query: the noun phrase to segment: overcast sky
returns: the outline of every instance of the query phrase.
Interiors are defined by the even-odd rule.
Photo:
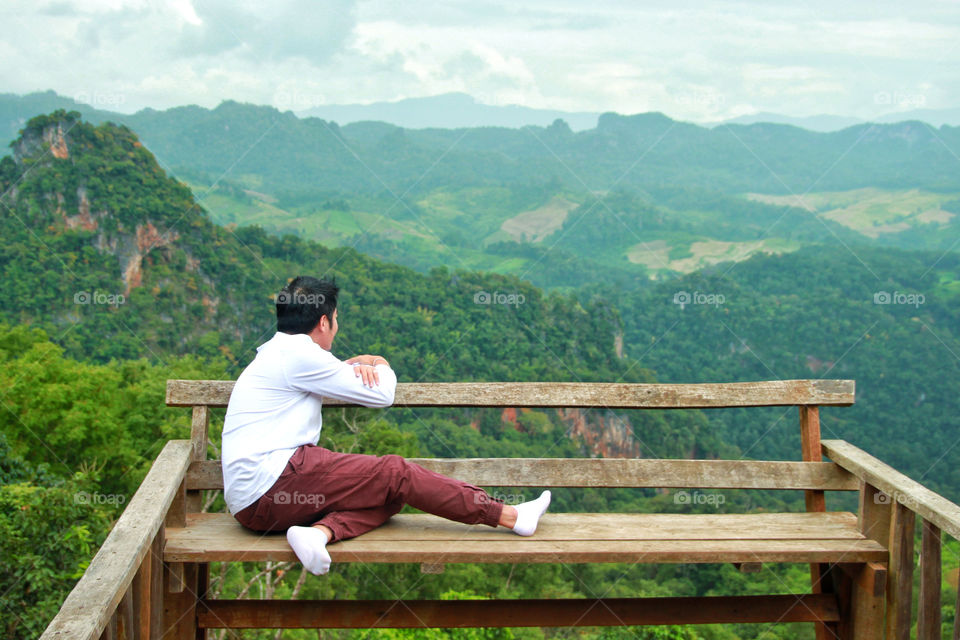
[[[213,107],[226,98],[298,111],[320,104],[365,103],[462,91],[487,104],[511,104],[576,111],[663,112],[675,118],[706,121],[765,111],[801,116],[827,113],[865,118],[897,110],[960,107],[960,3],[956,0],[936,2],[863,0],[728,2],[592,2],[560,0],[498,3],[471,1],[426,2],[173,0],[163,1],[89,0],[5,0],[0,7],[1,92],[23,93],[50,89],[105,109],[129,112],[148,106],[160,109],[185,104]]]

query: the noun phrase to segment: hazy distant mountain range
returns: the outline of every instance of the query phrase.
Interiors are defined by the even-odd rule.
[[[434,96],[364,104],[321,105],[301,110],[293,109],[300,118],[316,117],[343,125],[356,122],[379,121],[410,129],[438,128],[449,129],[484,127],[520,128],[526,126],[548,126],[557,119],[563,119],[574,132],[596,128],[600,112],[578,112],[532,108],[516,105],[487,105],[464,93],[448,93]],[[742,124],[765,123],[784,124],[820,132],[838,131],[867,121],[856,117],[826,114],[798,117],[768,112],[760,112],[720,121],[698,122],[701,126],[712,127],[724,124]],[[30,114],[52,111],[57,108],[75,109],[86,116],[109,113],[48,90],[22,96],[14,94],[0,94],[0,120],[5,120],[9,103],[18,102],[38,107]],[[960,108],[947,109],[916,109],[888,113],[869,120],[878,123],[892,123],[906,121],[921,121],[936,127],[943,125],[960,126]],[[11,139],[17,135],[18,127],[8,133]]]

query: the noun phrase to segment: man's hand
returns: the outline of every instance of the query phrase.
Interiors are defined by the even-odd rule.
[[[372,388],[379,385],[379,375],[375,367],[371,365],[361,364],[354,365],[354,369],[356,376],[361,377],[364,385]]]
[[[344,362],[354,365],[354,369],[357,376],[362,378],[363,384],[371,388],[379,385],[379,375],[376,369],[376,365],[381,364],[389,365],[388,361],[381,356],[365,354],[352,357]]]
[[[365,354],[366,355],[359,355],[349,358],[345,362],[349,364],[359,364],[373,366],[380,364],[384,364],[389,366],[389,362],[382,356]]]

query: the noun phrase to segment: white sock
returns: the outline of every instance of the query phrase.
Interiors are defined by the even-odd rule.
[[[292,526],[287,531],[287,540],[304,567],[314,575],[326,574],[329,570],[332,560],[326,549],[327,537],[324,532],[314,527]]]
[[[540,518],[546,512],[551,500],[551,491],[545,490],[537,499],[519,504],[514,506],[518,512],[517,520],[515,526],[511,529],[520,536],[529,536],[533,535],[536,529]]]

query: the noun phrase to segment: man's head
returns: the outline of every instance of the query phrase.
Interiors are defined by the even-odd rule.
[[[278,330],[288,334],[307,334],[326,349],[329,349],[337,329],[336,307],[339,288],[334,282],[306,276],[298,276],[282,289],[276,299],[276,306]]]

